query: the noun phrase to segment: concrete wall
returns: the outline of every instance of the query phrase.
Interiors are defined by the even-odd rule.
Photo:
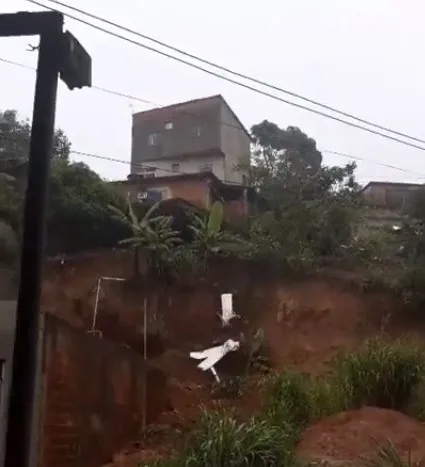
[[[247,184],[248,171],[235,170],[236,166],[242,164],[249,164],[250,160],[250,138],[242,128],[234,115],[226,105],[222,105],[221,110],[221,147],[225,156],[225,181]]]
[[[133,173],[138,173],[155,172],[156,177],[174,176],[172,170],[175,170],[175,175],[180,175],[183,173],[196,173],[211,170],[214,175],[221,180],[226,181],[224,156],[220,153],[215,154],[199,155],[185,157],[177,159],[175,158],[146,161],[146,165],[150,168],[145,167],[140,170],[136,168]],[[174,166],[178,163],[178,167]]]
[[[235,170],[235,166],[242,162],[249,163],[250,153],[250,139],[238,120],[225,102],[221,97],[214,97],[140,113],[133,115],[132,144],[132,164],[131,173],[135,174],[145,170],[144,165],[158,167],[158,176],[171,175],[163,171],[172,169],[172,164],[178,162],[182,172],[191,173],[200,171],[200,166],[211,162],[213,166],[213,173],[220,179],[224,181],[243,183],[247,173],[243,174]],[[224,155],[224,161],[220,160],[219,154]]]
[[[163,200],[174,198],[181,198],[203,209],[208,209],[211,203],[210,188],[206,179],[193,178],[189,179],[175,178],[170,177],[166,180],[156,183],[150,181],[144,186],[143,181],[130,183],[125,182],[121,184],[116,183],[114,186],[118,190],[126,197],[129,192],[133,200],[137,200],[138,194],[148,191],[160,191]]]
[[[204,153],[210,151],[217,152],[220,148],[220,110],[221,100],[212,98],[189,103],[157,109],[147,112],[143,112],[133,115],[132,144],[132,161],[134,165],[132,173],[136,173],[136,165],[145,161],[191,154]],[[155,144],[150,144],[150,135],[157,135]],[[172,125],[172,129],[167,127],[167,123]]]
[[[416,190],[421,187],[417,185],[399,184],[372,184],[363,191],[363,196],[370,205],[377,207],[389,209],[401,209],[411,192]]]

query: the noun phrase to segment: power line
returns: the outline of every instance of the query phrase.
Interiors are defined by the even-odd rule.
[[[106,93],[118,96],[118,97],[122,97],[141,102],[147,104],[155,106],[160,106],[151,101],[147,100],[134,96],[120,92],[101,87],[95,86],[91,86],[91,89],[97,90]],[[9,64],[26,69],[33,71],[36,71],[36,68],[31,66],[27,65],[8,59],[0,57],[0,61],[4,63]]]
[[[71,150],[70,154],[102,160],[128,165],[132,167],[144,169],[155,170],[175,174],[187,175],[190,172],[184,172],[179,170],[169,169],[139,162],[134,162],[126,160],[114,158],[97,154],[81,151]],[[365,159],[359,156],[353,156],[346,153],[330,150],[322,150],[319,152],[336,155],[352,160],[360,161],[377,165],[417,176],[420,178],[425,178],[425,173],[423,173],[384,163],[377,161]],[[19,138],[16,137],[4,136],[0,134],[0,142],[6,140],[12,141],[16,142]],[[225,183],[240,185],[241,183],[225,181]]]
[[[275,95],[238,81],[202,67],[198,65],[147,45],[96,25],[70,14],[42,4],[34,0],[26,0],[29,2],[44,8],[61,13],[65,16],[87,25],[100,31],[112,36],[143,48],[154,52],[166,57],[184,64],[199,70],[223,80],[234,84],[259,94],[290,105],[295,107],[347,125],[382,137],[395,142],[424,151],[424,147],[400,139],[363,126],[352,122],[347,121],[335,116],[327,114],[318,110],[287,100]]]
[[[425,144],[425,140],[406,134],[361,118],[349,113],[337,109],[329,105],[324,104],[299,94],[236,71],[185,51],[181,49],[149,36],[99,16],[57,0],[46,0],[52,3],[56,4],[77,12],[86,16],[147,40],[168,49],[195,60],[204,64],[233,75],[260,85],[283,93],[338,114],[379,129],[412,140]]]
[[[102,92],[124,98],[140,102],[151,105],[157,108],[168,107],[164,104],[161,104],[122,92],[109,89],[102,87],[96,86],[92,86],[88,89],[93,89]],[[0,57],[0,61],[4,63],[13,65],[22,68],[30,70],[35,72],[37,68],[8,59]],[[193,112],[187,111],[183,109],[178,111],[181,113],[206,122],[209,123],[207,118]],[[221,125],[235,129],[244,133],[247,131],[240,126],[222,121],[219,121]]]
[[[353,156],[346,153],[338,152],[339,151],[326,150],[322,150],[319,152],[323,153],[336,155],[348,158],[359,161],[362,161],[378,165],[403,172],[418,175],[423,175],[425,178],[425,174],[421,174],[420,172],[411,171],[411,170],[388,164],[376,161],[370,160],[357,156]]]
[[[416,174],[415,172],[392,165],[387,164],[376,161],[370,160],[356,156],[352,156],[348,154],[330,150],[322,150],[319,152],[337,155],[355,160],[367,162],[383,166],[392,169],[408,173]],[[138,97],[117,91],[97,86],[92,86],[91,89],[93,89],[116,96],[141,102],[150,104],[159,108],[164,107],[164,105]],[[36,68],[14,61],[0,57],[0,61],[9,64],[34,71],[36,71]],[[225,126],[229,126],[244,132],[245,130],[239,126],[226,123],[227,122],[219,122]],[[182,113],[204,120],[206,120],[205,118],[191,112],[182,111]]]
[[[421,174],[413,171],[396,166],[356,156],[349,155],[349,154],[331,150],[321,150],[320,153],[325,153],[342,156],[354,160],[361,161],[378,165],[403,172],[416,175]],[[160,104],[121,92],[97,86],[92,86],[91,88],[99,91],[120,97],[134,100],[153,105],[158,107],[162,107]],[[37,71],[35,68],[21,63],[0,57],[0,61],[12,65],[33,71]],[[239,126],[228,124],[225,122],[219,122],[225,126],[229,126],[244,132],[244,130]],[[181,112],[203,120],[204,118],[196,114],[189,112]],[[132,164],[130,162],[112,159],[113,162],[122,162]],[[166,171],[166,169],[161,169],[157,167],[152,167],[156,169]],[[82,155],[91,156],[89,154],[81,152]],[[153,168],[148,166],[145,166],[145,168]],[[171,169],[170,172],[174,172]]]
[[[183,172],[178,170],[168,169],[160,167],[148,165],[142,163],[123,160],[86,152],[78,151],[71,150],[70,153],[73,154],[107,161],[120,163],[132,166],[132,167],[149,169],[153,170],[157,170],[165,172],[182,174],[186,175],[189,172]],[[392,169],[417,176],[421,176],[418,178],[425,178],[425,173],[416,172],[411,170],[378,162],[379,161],[371,161],[364,158],[353,156],[347,154],[334,151],[330,151],[324,150],[323,153],[327,153],[337,155],[351,159],[375,164],[383,166]],[[241,185],[240,183],[234,182],[230,182],[226,181],[225,183],[231,183]]]

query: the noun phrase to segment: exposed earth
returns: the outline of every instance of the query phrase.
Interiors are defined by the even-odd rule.
[[[425,425],[396,411],[370,407],[365,407],[359,410],[343,412],[320,421],[307,429],[298,447],[298,455],[312,461],[318,461],[327,462],[332,465],[343,465],[348,464],[362,457],[369,458],[375,455],[377,446],[384,446],[388,441],[392,443],[402,457],[406,459],[410,456],[413,461],[420,461],[425,459]]]
[[[394,336],[409,333],[424,342],[425,333],[416,326],[396,319],[399,304],[388,294],[364,292],[346,282],[326,277],[297,280],[260,279],[252,274],[223,268],[210,286],[159,294],[163,311],[160,320],[150,323],[150,328],[155,328],[155,335],[151,340],[149,363],[165,373],[168,380],[168,406],[140,439],[133,440],[111,459],[109,466],[136,467],[142,460],[146,461],[169,455],[177,446],[184,432],[192,428],[200,412],[199,405],[211,407],[219,403],[235,408],[240,417],[246,417],[259,411],[262,406],[258,384],[262,377],[261,373],[254,375],[249,382],[249,386],[240,399],[216,399],[211,396],[212,374],[200,372],[188,357],[189,350],[207,348],[223,331],[216,314],[219,305],[216,300],[220,293],[232,291],[235,295],[235,311],[243,317],[236,326],[237,335],[249,335],[260,328],[264,331],[271,367],[276,370],[291,367],[307,373],[321,373],[338,351],[353,349],[369,337],[384,331]],[[376,448],[371,440],[382,441],[389,438],[404,456],[411,450],[414,457],[425,460],[425,426],[401,413],[370,407],[357,411],[345,412],[321,421],[307,429],[298,447],[299,455],[314,460],[325,461],[333,465],[345,465],[373,452]],[[60,315],[77,326],[87,325],[91,319],[94,296],[93,291],[98,271],[111,275],[120,275],[132,263],[127,259],[118,261],[115,257],[79,262],[66,271],[50,268],[44,289],[43,301],[48,310],[59,310]],[[134,347],[136,323],[140,323],[140,291],[117,291],[112,288],[105,290],[99,312],[103,317],[104,334],[112,339],[128,340],[128,344]],[[238,374],[238,361],[230,361],[222,371]]]

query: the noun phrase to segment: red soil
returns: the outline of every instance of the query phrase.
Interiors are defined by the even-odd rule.
[[[383,445],[389,440],[395,447],[403,458],[407,458],[410,450],[413,460],[420,461],[425,461],[425,425],[401,413],[390,410],[370,407],[366,407],[359,410],[343,412],[336,415],[320,421],[306,430],[302,439],[298,446],[298,452],[300,456],[313,461],[324,461],[334,465],[339,465],[376,455],[377,445]]]
[[[161,336],[162,341],[159,346],[152,340],[152,353],[148,342],[148,356],[151,363],[165,373],[168,379],[168,406],[157,416],[157,422],[168,427],[164,432],[173,434],[174,429],[190,429],[199,413],[199,404],[211,406],[210,384],[212,379],[210,374],[201,372],[188,357],[189,351],[209,347],[223,330],[216,314],[220,307],[220,292],[234,292],[235,311],[243,317],[235,323],[237,334],[243,332],[246,336],[260,328],[264,330],[272,366],[277,369],[294,367],[302,371],[317,373],[326,368],[326,364],[339,350],[355,348],[366,338],[388,328],[387,318],[397,312],[398,304],[391,296],[383,294],[366,294],[341,281],[325,278],[295,280],[261,277],[261,271],[242,270],[225,266],[219,269],[214,279],[195,289],[172,287],[154,292],[151,286],[143,288],[143,281],[130,289],[118,284],[105,284],[99,307],[97,328],[101,330],[105,338],[122,342],[137,350],[143,348],[143,298],[150,293],[148,331]],[[358,412],[343,414],[320,423],[308,430],[300,447],[301,453],[338,459],[353,459],[369,449],[367,433],[378,438],[389,437],[402,449],[409,447],[416,450],[421,441],[425,446],[425,436],[421,425],[399,414],[377,409],[364,409]],[[64,266],[48,265],[43,289],[43,308],[58,315],[80,328],[90,329],[95,295],[94,290],[98,275],[125,277],[131,276],[133,265],[132,256],[124,253],[112,252],[66,262]],[[241,415],[247,416],[259,409],[260,400],[258,388],[253,384],[241,400],[222,402],[228,406],[235,406]],[[141,448],[148,454],[163,453],[169,436],[161,434],[143,440]],[[408,325],[397,323],[394,334],[401,334],[411,330]],[[406,436],[400,437],[404,429]]]

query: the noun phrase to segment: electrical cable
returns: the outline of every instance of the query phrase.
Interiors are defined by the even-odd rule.
[[[298,103],[292,102],[270,93],[256,88],[247,84],[238,81],[202,67],[188,61],[159,50],[152,47],[119,34],[96,25],[67,13],[45,5],[35,0],[26,0],[29,2],[52,11],[56,11],[68,17],[107,34],[135,45],[154,52],[171,59],[187,65],[211,75],[223,80],[234,84],[251,91],[278,101],[315,114],[347,125],[382,137],[395,142],[424,151],[424,147],[400,139],[357,124],[325,113]]]
[[[79,13],[86,16],[147,40],[156,44],[202,63],[238,77],[291,96],[325,109],[365,124],[393,134],[425,144],[425,140],[392,129],[372,122],[356,116],[347,112],[339,110],[329,105],[321,103],[317,101],[267,82],[233,70],[188,52],[147,35],[134,30],[86,11],[57,0],[46,0],[51,3],[59,5]]]

